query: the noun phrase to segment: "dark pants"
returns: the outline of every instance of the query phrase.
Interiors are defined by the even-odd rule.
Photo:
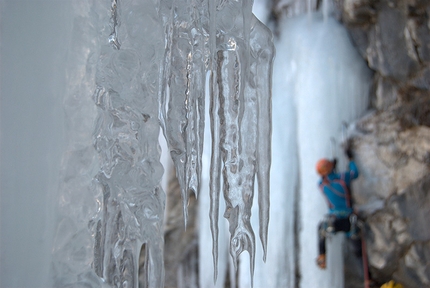
[[[351,228],[351,223],[349,218],[339,218],[333,217],[323,221],[319,223],[318,232],[318,238],[319,254],[326,254],[326,235],[329,233],[346,232],[350,232]],[[358,235],[352,235],[355,236],[348,239],[353,242],[355,253],[357,257],[361,257],[361,237]]]

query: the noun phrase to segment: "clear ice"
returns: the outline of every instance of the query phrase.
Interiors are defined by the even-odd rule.
[[[186,224],[188,194],[191,190],[197,195],[200,188],[204,127],[205,87],[206,73],[210,71],[210,109],[212,144],[210,187],[211,204],[210,211],[215,278],[217,274],[219,195],[222,188],[227,206],[224,216],[230,222],[230,252],[235,264],[240,253],[247,250],[253,260],[255,253],[255,237],[250,222],[251,210],[254,191],[254,179],[257,172],[260,210],[260,235],[265,257],[267,248],[267,233],[269,217],[269,192],[271,121],[271,78],[274,49],[271,32],[252,13],[252,1],[213,1],[173,0],[164,18],[169,19],[166,24],[166,47],[163,91],[160,102],[163,128],[181,187],[182,193],[184,220]],[[253,261],[251,261],[251,275],[253,272]],[[221,187],[221,172],[223,181]]]
[[[265,260],[267,248],[267,233],[269,217],[269,178],[271,153],[270,149],[271,129],[271,75],[274,50],[271,33],[252,13],[250,3],[229,2],[217,7],[215,65],[213,75],[211,106],[212,151],[210,194],[212,203],[210,215],[213,241],[214,266],[217,267],[218,206],[220,186],[220,170],[222,173],[224,198],[226,202],[226,210],[223,216],[229,221],[230,233],[230,253],[236,266],[238,256],[245,250],[250,253],[251,276],[254,270],[255,238],[250,221],[254,190],[255,175],[257,172],[260,228],[260,237],[263,247]],[[231,25],[230,20],[234,21],[235,25]]]
[[[205,93],[205,82],[208,59],[208,27],[209,23],[207,6],[209,2],[190,0],[165,1],[166,5],[172,5],[165,11],[166,27],[166,36],[165,71],[163,79],[163,93],[161,97],[161,108],[163,129],[170,151],[171,157],[174,162],[178,179],[180,184],[183,203],[183,210],[185,225],[187,221],[187,206],[189,191],[193,192],[197,197],[200,186],[202,161],[201,159],[203,148]]]
[[[97,66],[96,83],[97,87],[93,97],[98,109],[98,116],[94,133],[94,146],[99,155],[100,171],[95,177],[96,187],[103,192],[99,210],[93,221],[95,226],[94,267],[96,274],[109,284],[116,287],[138,287],[139,256],[142,244],[145,243],[145,287],[162,287],[164,282],[163,253],[164,243],[162,229],[165,201],[165,195],[160,185],[163,169],[160,160],[158,109],[159,85],[162,68],[160,60],[163,56],[164,44],[161,40],[163,31],[158,15],[157,6],[150,1],[124,1],[112,0],[110,25],[112,30],[108,42],[102,47]]]
[[[81,77],[75,81],[67,101],[81,101],[81,107],[96,106],[88,111],[72,111],[76,117],[80,114],[96,113],[92,130],[92,147],[83,142],[77,143],[65,160],[66,166],[78,161],[87,170],[65,172],[63,206],[71,205],[70,197],[76,198],[78,204],[90,200],[75,211],[86,212],[76,217],[87,223],[83,226],[70,218],[73,214],[61,213],[54,251],[55,286],[66,287],[75,284],[93,287],[138,287],[138,261],[141,251],[145,252],[144,287],[162,287],[164,283],[163,246],[163,222],[165,206],[165,194],[160,184],[164,170],[160,160],[161,151],[158,139],[161,128],[165,136],[181,188],[184,218],[186,227],[188,195],[191,191],[197,196],[200,189],[205,116],[205,88],[209,86],[210,115],[212,142],[210,185],[211,204],[209,213],[213,243],[214,273],[215,280],[217,276],[219,195],[222,188],[226,205],[224,216],[229,221],[230,239],[230,253],[237,268],[238,257],[245,249],[250,255],[250,270],[253,275],[256,248],[254,232],[250,221],[256,175],[258,184],[260,238],[266,259],[269,213],[269,181],[271,158],[271,83],[274,48],[271,32],[252,13],[252,1],[246,0],[157,0],[96,0],[88,2],[78,0],[74,6],[80,16],[75,19],[74,36],[88,47],[77,53],[85,53],[86,63],[78,63],[81,69],[75,73]],[[91,106],[79,92],[93,90]],[[79,258],[74,262],[66,261],[72,252]],[[77,173],[81,177],[71,177],[68,173]],[[85,85],[79,86],[79,79],[86,81]],[[78,41],[71,46],[84,45]],[[89,134],[81,133],[82,138]]]

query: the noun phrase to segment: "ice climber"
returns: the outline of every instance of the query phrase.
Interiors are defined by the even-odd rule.
[[[319,182],[319,187],[326,199],[329,210],[327,217],[319,224],[318,231],[318,238],[319,254],[317,260],[317,265],[322,269],[326,269],[326,237],[328,233],[344,232],[351,233],[355,230],[355,218],[353,212],[351,200],[350,185],[353,179],[357,178],[359,174],[357,167],[353,160],[352,151],[348,148],[345,153],[349,160],[349,171],[338,173],[335,172],[336,160],[331,161],[327,159],[322,159],[317,162],[316,169],[321,178]],[[361,243],[354,243],[356,254],[360,254]],[[358,239],[353,242],[358,242]]]

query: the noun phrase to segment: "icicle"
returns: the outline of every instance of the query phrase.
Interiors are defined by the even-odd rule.
[[[214,55],[217,64],[216,71],[216,86],[212,87],[213,102],[211,108],[213,146],[212,155],[211,194],[213,203],[211,205],[211,225],[213,238],[217,237],[216,219],[218,211],[219,176],[220,166],[218,161],[221,156],[224,164],[222,169],[224,197],[226,202],[226,210],[223,216],[228,219],[230,227],[230,253],[237,268],[237,258],[246,249],[251,257],[250,265],[251,275],[253,275],[255,254],[255,238],[250,221],[253,196],[256,158],[257,134],[257,101],[256,96],[248,82],[247,76],[250,71],[250,54],[249,44],[251,25],[251,2],[244,1],[239,3],[223,2],[217,7],[216,22],[216,51]],[[217,251],[217,243],[214,243],[213,252]],[[217,154],[219,148],[222,155]],[[216,258],[214,262],[216,266]]]
[[[204,89],[207,68],[211,70],[210,84],[211,102],[210,106],[212,147],[210,187],[210,215],[213,244],[214,270],[214,281],[217,277],[219,194],[221,169],[223,169],[224,196],[228,204],[227,210],[237,209],[237,214],[229,219],[231,227],[239,227],[232,230],[231,241],[231,255],[236,261],[239,254],[244,250],[248,250],[252,259],[251,272],[253,271],[255,248],[255,236],[249,221],[253,195],[255,174],[258,170],[259,186],[259,198],[262,203],[260,214],[262,228],[260,236],[266,256],[269,197],[270,143],[271,130],[270,125],[270,93],[273,46],[270,32],[264,29],[251,13],[252,1],[247,0],[241,1],[215,1],[175,0],[165,5],[167,9],[163,12],[166,28],[166,46],[162,93],[160,100],[162,110],[160,117],[181,188],[185,226],[187,221],[187,210],[188,194],[191,190],[197,195],[200,186],[201,156],[203,144],[204,112]],[[254,78],[248,79],[253,64]],[[261,84],[257,77],[269,82]],[[268,119],[257,120],[260,114]],[[257,157],[266,158],[260,164]],[[256,56],[252,58],[250,53],[251,49]],[[251,24],[255,33],[251,36]],[[257,140],[259,136],[267,138]],[[261,32],[264,36],[257,36]],[[257,152],[260,147],[263,151]],[[226,218],[231,217],[226,213]]]
[[[170,53],[164,80],[169,88],[166,102],[168,107],[161,107],[168,110],[164,113],[164,131],[172,158],[175,164],[177,176],[180,183],[183,203],[183,209],[185,225],[187,221],[187,214],[188,192],[193,191],[197,197],[199,189],[201,175],[201,156],[203,148],[204,122],[204,101],[207,55],[206,47],[207,31],[203,26],[207,24],[207,8],[204,1],[200,2],[192,0],[175,0],[172,5],[171,22],[168,29],[168,39],[170,39],[167,49]]]
[[[164,282],[163,251],[163,235],[161,227],[163,221],[165,197],[160,185],[163,168],[160,162],[160,148],[158,142],[159,127],[158,120],[158,73],[153,73],[160,69],[163,46],[162,27],[158,20],[157,9],[150,1],[139,4],[122,2],[121,11],[117,10],[120,1],[113,0],[112,5],[112,14],[115,32],[108,37],[108,42],[113,44],[113,50],[107,44],[102,49],[98,64],[96,79],[97,88],[94,94],[94,100],[98,108],[98,118],[93,137],[95,147],[100,157],[100,171],[95,177],[95,183],[103,192],[102,207],[93,222],[97,223],[95,228],[94,267],[98,276],[111,286],[138,287],[138,260],[142,243],[146,243],[146,281],[150,287],[162,287]],[[121,16],[121,26],[117,25]],[[119,36],[122,40],[120,48]]]
[[[250,258],[250,269],[253,276],[255,257],[255,237],[250,221],[253,198],[255,173],[258,169],[260,210],[260,224],[262,229],[260,235],[263,246],[265,260],[267,247],[267,231],[269,215],[269,186],[271,119],[270,105],[271,101],[270,91],[272,62],[274,50],[270,31],[261,24],[251,13],[252,1],[241,1],[237,2],[223,1],[217,8],[216,17],[216,50],[213,56],[215,65],[213,73],[216,73],[212,81],[211,116],[212,132],[211,195],[211,228],[214,242],[213,246],[215,273],[217,262],[217,224],[220,172],[222,168],[224,197],[226,202],[226,209],[224,216],[229,221],[230,229],[230,252],[236,267],[238,257],[244,250],[248,251]],[[223,168],[218,161],[222,158]],[[257,157],[265,158],[260,162]]]
[[[109,43],[112,44],[113,48],[119,50],[121,45],[118,39],[117,30],[119,25],[120,25],[118,17],[118,9],[119,11],[118,4],[118,0],[113,0],[111,6],[111,22],[110,24],[112,28],[112,32],[109,36]]]
[[[271,133],[272,129],[271,124],[272,115],[271,114],[271,90],[273,63],[275,52],[271,31],[254,16],[252,19],[251,40],[251,59],[253,68],[250,73],[252,77],[250,82],[252,87],[256,94],[256,98],[258,102],[257,121],[258,130],[257,141],[257,168],[258,190],[259,220],[259,230],[260,238],[263,248],[263,260],[266,261],[270,200],[270,177],[271,155]]]
[[[249,100],[244,94],[244,85],[241,73],[244,69],[242,65],[247,63],[242,61],[240,51],[231,49],[217,52],[217,67],[219,98],[221,106],[219,113],[220,129],[220,147],[224,166],[222,170],[223,176],[223,187],[226,209],[224,216],[229,222],[230,228],[230,253],[233,258],[235,265],[237,265],[237,258],[245,249],[249,252],[251,259],[251,273],[253,273],[253,266],[255,250],[255,238],[249,221],[251,212],[256,156],[255,145],[257,134],[251,119],[247,119],[253,111],[248,111]],[[235,47],[236,43],[231,42],[231,46]]]
[[[210,110],[211,136],[212,138],[211,145],[210,183],[209,187],[210,201],[210,209],[209,213],[210,221],[210,228],[212,236],[212,251],[214,267],[214,282],[216,282],[218,274],[218,229],[219,207],[220,183],[221,158],[218,147],[219,145],[219,140],[220,126],[218,121],[218,117],[220,106],[217,88],[217,79],[215,71],[216,63],[216,5],[216,1],[209,1],[209,38],[210,60],[210,81],[209,85],[210,91]]]
[[[204,122],[204,89],[207,69],[211,70],[210,85],[211,101],[210,106],[212,145],[210,185],[210,213],[214,263],[214,281],[217,276],[219,195],[221,188],[221,172],[223,181],[222,187],[226,206],[224,217],[228,219],[230,227],[230,252],[236,267],[239,255],[245,250],[250,254],[250,271],[253,276],[255,257],[255,236],[250,221],[256,172],[258,180],[260,235],[265,261],[267,250],[267,230],[269,218],[269,187],[271,120],[271,73],[274,50],[270,31],[251,14],[252,1],[220,1],[216,7],[216,1],[175,0],[171,2],[163,1],[159,9],[160,17],[156,20],[157,10],[148,3],[137,5],[113,0],[111,10],[111,33],[108,38],[114,49],[104,49],[100,59],[95,101],[100,108],[99,120],[95,134],[95,145],[101,158],[101,172],[96,178],[104,191],[102,214],[97,225],[97,272],[108,281],[126,281],[117,266],[122,261],[133,263],[137,253],[124,247],[136,247],[145,242],[148,265],[160,267],[160,246],[154,247],[152,243],[163,243],[157,238],[161,236],[142,223],[148,213],[158,231],[162,216],[160,210],[151,210],[151,205],[164,208],[164,199],[158,185],[158,164],[159,153],[156,149],[156,125],[144,133],[140,130],[159,118],[165,134],[181,188],[185,226],[187,221],[187,204],[190,191],[199,194]],[[137,215],[142,207],[137,199],[123,197],[132,191],[140,195],[152,190],[149,195],[156,195],[146,202],[145,213]],[[161,41],[149,46],[147,39],[158,39],[155,35],[164,28],[164,50]],[[160,283],[160,274],[150,273],[151,267],[147,271],[147,283]],[[138,27],[144,27],[142,34],[138,34]],[[127,15],[121,23],[120,15]],[[138,21],[149,21],[150,26]],[[124,261],[125,255],[132,258]]]

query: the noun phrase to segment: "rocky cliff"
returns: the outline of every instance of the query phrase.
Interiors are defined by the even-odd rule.
[[[430,287],[430,183],[430,13],[430,2],[426,0],[382,0],[378,1],[364,0],[336,0],[338,18],[347,27],[354,42],[371,69],[375,70],[374,79],[374,88],[370,95],[372,100],[372,112],[358,121],[352,131],[356,156],[362,175],[354,189],[356,203],[360,205],[360,209],[368,227],[367,242],[370,270],[373,278],[378,284],[393,279],[407,287]]]

